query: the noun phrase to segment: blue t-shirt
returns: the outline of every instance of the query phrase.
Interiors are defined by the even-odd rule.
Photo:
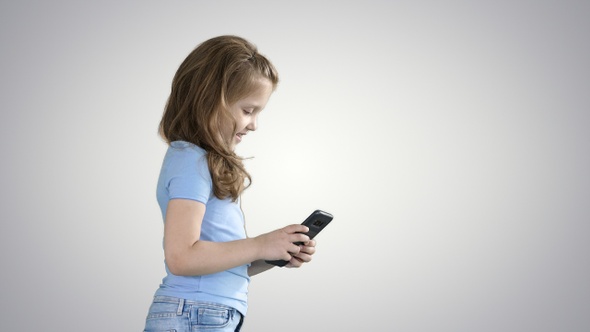
[[[230,198],[220,200],[213,193],[213,187],[206,156],[206,151],[192,143],[181,141],[173,141],[166,152],[157,186],[157,199],[161,209],[164,221],[168,203],[170,199],[178,198],[194,200],[206,204],[206,210],[201,227],[200,239],[205,241],[226,242],[246,238],[243,215],[238,202],[232,202]],[[247,299],[248,287],[250,279],[247,272],[248,265],[239,266],[219,273],[200,276],[177,276],[171,273],[166,265],[167,274],[155,295],[171,296],[196,301],[219,303],[235,308],[245,316],[247,309]]]

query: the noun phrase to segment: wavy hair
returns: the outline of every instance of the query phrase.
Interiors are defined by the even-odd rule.
[[[180,65],[173,79],[171,90],[159,128],[159,134],[169,143],[179,140],[190,142],[204,149],[207,153],[208,164],[212,179],[214,195],[220,199],[230,198],[235,202],[241,193],[252,183],[251,177],[243,165],[243,158],[237,156],[230,146],[231,137],[223,137],[222,129],[229,124],[236,128],[236,123],[229,111],[229,106],[253,92],[258,87],[260,78],[268,79],[275,89],[279,80],[277,71],[270,61],[258,52],[256,46],[241,37],[226,35],[207,40],[196,47]]]

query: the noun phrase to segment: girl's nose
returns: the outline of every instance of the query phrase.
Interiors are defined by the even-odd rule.
[[[255,131],[257,128],[258,127],[257,122],[257,116],[253,116],[247,127],[247,129],[251,131]]]

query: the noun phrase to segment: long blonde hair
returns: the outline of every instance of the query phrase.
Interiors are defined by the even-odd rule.
[[[220,199],[231,197],[234,202],[251,183],[251,177],[243,165],[243,158],[237,156],[230,146],[231,137],[227,138],[221,135],[223,129],[228,123],[236,126],[235,121],[229,112],[228,107],[254,91],[258,84],[260,78],[267,78],[275,89],[279,81],[277,71],[270,61],[258,52],[256,46],[241,37],[227,35],[213,38],[200,44],[187,56],[178,69],[173,79],[171,91],[159,128],[160,135],[169,143],[178,140],[190,142],[204,149],[207,153],[208,164],[212,179],[214,195]]]

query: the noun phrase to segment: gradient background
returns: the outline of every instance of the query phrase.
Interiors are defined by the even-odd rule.
[[[166,146],[157,135],[157,127],[177,66],[199,42],[219,34],[237,34],[251,40],[278,68],[282,82],[260,118],[259,128],[238,147],[240,155],[256,157],[246,162],[255,182],[242,198],[250,236],[301,221],[317,207],[333,213],[336,220],[318,238],[318,250],[313,263],[299,270],[277,269],[254,278],[250,288],[250,311],[243,331],[590,331],[590,22],[588,1],[318,1],[63,1],[2,1],[0,8],[1,134],[0,331],[140,331],[152,296],[164,274],[161,240],[163,226],[155,197],[155,185]]]

